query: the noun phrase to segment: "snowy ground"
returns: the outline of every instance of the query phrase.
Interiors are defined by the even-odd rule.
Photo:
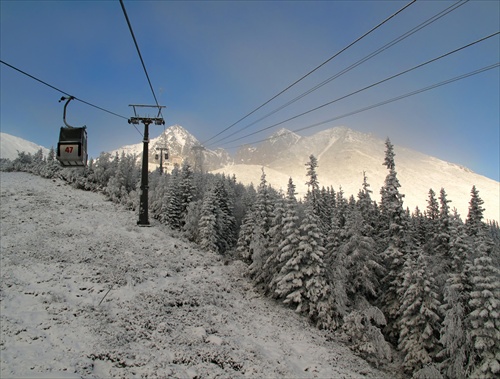
[[[156,224],[149,228],[136,227],[136,214],[104,200],[102,195],[73,189],[60,181],[44,179],[24,173],[0,172],[1,196],[1,284],[0,288],[1,334],[0,345],[2,378],[34,377],[57,378],[159,377],[198,378],[280,377],[285,378],[371,378],[394,377],[376,370],[334,340],[330,334],[309,326],[303,318],[254,292],[248,279],[243,276],[244,264],[240,262],[225,264],[219,256],[199,250],[193,245],[176,237],[166,227]]]

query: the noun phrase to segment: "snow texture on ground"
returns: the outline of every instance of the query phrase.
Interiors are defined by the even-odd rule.
[[[23,173],[2,173],[0,177],[1,191],[1,283],[0,288],[1,334],[0,345],[2,378],[99,378],[164,377],[187,378],[378,378],[391,376],[375,369],[335,340],[330,333],[314,329],[302,317],[255,292],[245,274],[245,265],[238,261],[226,264],[221,257],[201,250],[175,235],[167,227],[157,224],[147,228],[136,227],[137,215],[108,201],[100,194],[76,190],[58,180],[49,180]]]

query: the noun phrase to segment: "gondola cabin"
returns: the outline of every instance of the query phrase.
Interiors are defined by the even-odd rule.
[[[62,166],[85,167],[87,166],[87,161],[88,157],[87,152],[87,137],[86,126],[82,127],[61,127],[56,157]]]

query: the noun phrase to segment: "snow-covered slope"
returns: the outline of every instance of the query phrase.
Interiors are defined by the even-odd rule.
[[[10,135],[6,133],[0,132],[0,158],[8,159],[12,160],[18,158],[18,152],[24,152],[32,154],[36,153],[41,148],[45,157],[49,153],[49,149],[18,137]]]
[[[246,267],[240,262],[225,264],[219,256],[198,249],[193,245],[176,238],[166,227],[155,224],[148,229],[136,226],[137,215],[103,199],[101,194],[76,190],[58,180],[49,180],[23,173],[0,172],[1,191],[0,218],[0,318],[0,378],[77,378],[148,377],[197,378],[381,378],[398,376],[396,371],[388,375],[371,367],[326,333],[309,326],[304,318],[270,300],[259,296],[243,273]]]
[[[273,134],[270,138],[257,146],[246,146],[239,149],[236,154],[235,163],[240,164],[260,165],[269,163],[279,158],[282,153],[297,143],[301,138],[300,136],[284,128]]]
[[[387,174],[387,169],[383,164],[385,152],[384,140],[343,127],[339,127],[322,131],[311,136],[298,139],[287,148],[279,150],[274,159],[260,162],[260,165],[273,170],[268,178],[275,188],[285,188],[289,177],[293,178],[300,196],[304,195],[307,189],[304,184],[307,180],[305,164],[309,161],[309,157],[312,153],[318,160],[318,176],[321,186],[333,186],[336,191],[341,185],[346,196],[357,195],[363,180],[363,172],[365,171],[373,193],[372,198],[377,201],[381,198],[379,193]],[[485,219],[500,220],[500,183],[475,173],[464,167],[451,163],[408,149],[395,146],[396,169],[401,186],[400,192],[405,194],[405,204],[412,212],[417,205],[422,211],[426,209],[429,189],[432,188],[438,195],[442,186],[447,193],[451,208],[456,207],[463,219],[467,216],[471,189],[474,184],[479,191],[480,196],[484,201]],[[247,184],[259,182],[260,173],[252,168],[246,168],[243,164],[226,167],[218,171],[236,175],[237,179]],[[258,155],[260,147],[247,150],[246,161],[253,161],[248,152],[253,151]],[[275,171],[281,174],[276,176]]]

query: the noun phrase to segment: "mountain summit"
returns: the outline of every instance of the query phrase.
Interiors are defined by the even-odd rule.
[[[198,150],[200,152],[204,172],[220,168],[226,166],[232,162],[228,153],[224,149],[211,150],[205,149],[197,150],[196,147],[201,146],[200,142],[182,126],[176,124],[165,129],[165,131],[157,137],[150,140],[149,145],[149,164],[150,170],[156,169],[160,163],[157,157],[160,148],[167,148],[168,154],[168,160],[164,160],[164,165],[168,171],[172,169],[174,164],[181,164],[185,160],[189,160],[194,167]],[[131,154],[137,157],[138,161],[142,160],[143,142],[137,144],[124,146],[111,152],[111,154],[119,153]]]

